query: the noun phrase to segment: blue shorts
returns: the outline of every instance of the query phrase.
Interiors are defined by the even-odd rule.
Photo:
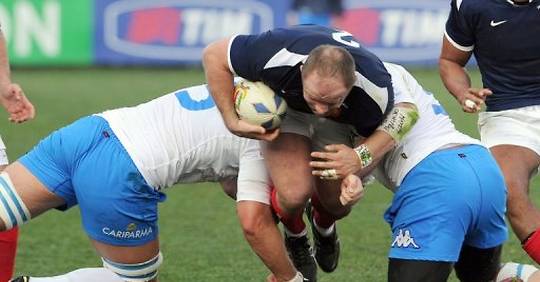
[[[165,200],[165,195],[155,190],[147,184],[130,157],[104,119],[97,116],[88,116],[52,133],[26,154],[19,161],[53,193],[63,198],[66,203],[65,209],[77,204],[79,205],[84,229],[92,239],[108,244],[123,246],[139,246],[156,239],[158,233],[157,218],[157,203]]]
[[[408,173],[394,196],[392,203],[384,215],[385,219],[391,226],[393,235],[389,257],[402,259],[457,262],[462,245],[485,249],[501,245],[509,237],[504,217],[506,209],[506,188],[503,176],[493,157],[486,148],[474,144],[466,146],[438,151],[431,154],[423,160]]]

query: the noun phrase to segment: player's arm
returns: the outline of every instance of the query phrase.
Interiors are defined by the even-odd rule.
[[[235,111],[232,97],[234,89],[233,78],[233,74],[229,67],[228,59],[229,57],[228,50],[231,38],[227,38],[212,43],[205,48],[203,54],[203,64],[209,89],[216,104],[221,113],[227,128],[234,134],[239,136],[267,140],[273,140],[278,134],[268,134],[263,127],[250,124],[239,119]]]
[[[332,144],[325,147],[326,152],[312,152],[311,157],[320,159],[309,163],[314,169],[311,174],[323,178],[332,179],[343,178],[351,174],[355,174],[362,177],[368,174],[372,169],[375,163],[379,162],[385,154],[394,148],[396,144],[400,142],[412,128],[416,123],[419,117],[417,108],[413,103],[403,102],[395,105],[391,112],[387,116],[379,127],[362,143],[358,147],[352,148],[342,144]]]
[[[472,113],[479,111],[486,97],[492,93],[489,89],[480,89],[472,88],[470,78],[464,67],[471,57],[474,46],[474,38],[469,17],[465,11],[468,8],[462,3],[459,7],[456,1],[452,1],[451,9],[446,26],[445,34],[443,37],[443,44],[439,60],[439,70],[441,78],[445,86],[448,90],[455,98],[465,112]]]
[[[9,121],[20,123],[28,120],[34,118],[35,114],[35,110],[33,105],[26,97],[23,91],[19,85],[11,82],[10,75],[10,70],[6,42],[0,27],[0,102],[9,114]]]

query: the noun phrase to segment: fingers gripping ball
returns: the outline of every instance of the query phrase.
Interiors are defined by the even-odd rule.
[[[260,125],[268,130],[278,128],[286,113],[287,106],[285,101],[270,88],[261,82],[253,82],[245,80],[241,80],[236,84],[234,94],[235,109],[240,119],[244,120],[255,125]]]

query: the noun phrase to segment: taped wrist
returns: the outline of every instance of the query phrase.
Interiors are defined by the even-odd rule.
[[[395,106],[382,123],[376,130],[381,130],[389,134],[396,142],[400,142],[416,123],[419,117],[418,111],[415,105],[413,108],[400,106]]]
[[[372,163],[373,159],[372,155],[369,149],[365,144],[361,144],[361,145],[355,148],[354,149],[354,150],[357,155],[359,159],[360,165],[361,163],[362,168],[364,168],[368,166]]]

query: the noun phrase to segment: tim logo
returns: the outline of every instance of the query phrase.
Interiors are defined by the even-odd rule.
[[[438,57],[446,20],[448,15],[450,5],[444,1],[415,1],[387,0],[383,1],[375,0],[366,0],[362,1],[351,1],[349,7],[341,18],[337,19],[336,26],[351,33],[366,47],[374,52],[384,60],[400,62],[430,60],[434,60]]]
[[[392,247],[403,248],[407,248],[411,247],[412,248],[418,249],[420,248],[416,243],[414,239],[411,235],[409,230],[405,229],[406,230],[400,229],[398,234],[395,238],[391,246]]]
[[[104,7],[104,19],[103,34],[106,47],[119,53],[149,59],[174,60],[199,60],[202,50],[208,43],[231,35],[256,33],[273,28],[274,24],[272,8],[262,2],[247,0],[224,1],[218,0],[208,0],[204,1],[194,0],[122,0],[112,2]]]

